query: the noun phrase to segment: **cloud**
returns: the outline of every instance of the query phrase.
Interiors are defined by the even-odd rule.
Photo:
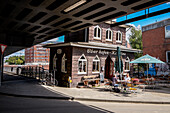
[[[60,39],[57,38],[55,38],[53,39],[47,41],[58,41]]]
[[[131,28],[127,28],[126,31],[126,39],[128,43],[129,41],[129,35],[131,35],[131,30],[133,26],[134,29],[135,27],[136,30],[140,30],[141,29],[141,25],[138,25],[137,28],[134,24],[130,24],[130,22],[128,25],[132,26]]]

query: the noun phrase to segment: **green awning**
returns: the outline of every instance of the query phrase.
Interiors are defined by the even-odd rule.
[[[165,63],[161,61],[147,54],[147,55],[141,57],[135,60],[130,62],[131,63]]]

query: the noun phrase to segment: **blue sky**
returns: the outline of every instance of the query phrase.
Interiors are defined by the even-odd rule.
[[[150,24],[155,23],[157,21],[159,21],[170,18],[170,13],[165,13],[167,14],[164,14],[152,17],[137,21],[129,23],[127,24],[132,24],[136,26],[136,27],[140,25],[140,27]],[[170,2],[166,3],[150,8],[149,11],[150,13],[160,10],[170,8]],[[137,16],[140,16],[145,14],[145,10],[143,10],[129,15],[128,14],[127,19],[133,18]],[[63,42],[64,42],[64,36],[63,36],[50,40],[53,41],[54,41],[58,43]],[[24,55],[24,50],[22,50],[18,52],[11,55],[9,56],[13,56],[15,55],[19,56],[20,55]],[[123,17],[117,18],[116,21],[119,22],[125,20],[126,18],[124,15]]]
[[[152,17],[137,21],[129,23],[132,24],[133,24],[137,27],[138,25],[143,26],[154,23],[157,21],[160,21],[165,19],[170,18],[170,13],[165,13],[167,14],[164,14]],[[165,9],[170,8],[170,2],[166,3],[150,8],[149,7],[149,11],[150,13]],[[145,10],[140,11],[129,15],[128,14],[127,19],[128,19],[143,15],[145,14]],[[116,22],[117,21],[118,22],[122,21],[126,19],[126,16],[122,16],[124,17],[117,18]],[[147,9],[146,12],[148,11]]]

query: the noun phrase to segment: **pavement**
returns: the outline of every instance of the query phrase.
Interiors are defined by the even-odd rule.
[[[135,93],[128,94],[124,93],[119,93],[113,92],[108,90],[103,86],[92,88],[74,88],[56,87],[43,85],[37,80],[31,78],[20,76],[14,75],[9,73],[5,73],[4,76],[4,81],[0,87],[0,95],[4,95],[21,97],[34,98],[56,99],[69,100],[88,101],[92,101],[111,102],[130,103],[134,103],[161,104],[170,104],[170,88],[152,89],[148,89],[144,91],[140,90]]]

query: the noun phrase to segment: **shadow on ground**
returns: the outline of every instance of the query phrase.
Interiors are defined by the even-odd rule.
[[[0,88],[0,105],[0,109],[1,113],[31,113],[35,112],[40,113],[48,113],[46,112],[55,113],[66,113],[70,112],[75,113],[85,113],[89,112],[96,113],[115,113],[110,111],[93,106],[90,106],[84,105],[78,102],[73,101],[69,101],[70,97],[66,95],[59,93],[55,92],[55,93],[43,87],[37,80],[25,77],[14,75],[3,74],[5,79],[1,87]]]

